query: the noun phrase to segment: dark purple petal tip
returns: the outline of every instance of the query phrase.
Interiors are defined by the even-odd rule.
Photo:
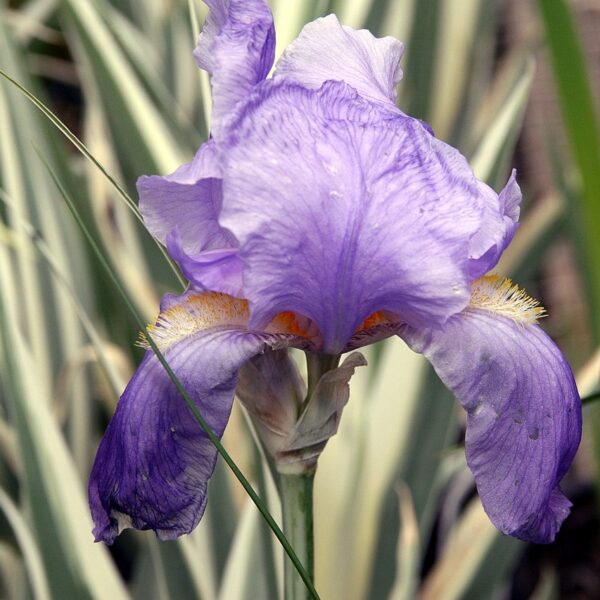
[[[124,528],[153,529],[160,539],[173,539],[193,530],[204,512],[208,481],[214,469],[217,454],[214,447],[197,423],[152,351],[148,350],[145,358],[124,393],[99,448],[90,478],[89,489],[90,506],[95,524],[94,534],[97,540],[111,543]],[[234,382],[224,382],[223,391],[216,393],[205,390],[197,382],[189,343],[185,343],[167,354],[170,364],[216,431],[217,435],[221,435],[228,418],[233,395]]]
[[[217,455],[216,449],[191,412],[152,350],[148,350],[143,361],[121,397],[114,415],[100,444],[89,481],[89,498],[96,540],[111,543],[123,528],[153,529],[160,539],[173,539],[194,529],[203,514],[207,499],[207,486],[214,469]],[[246,302],[220,294],[197,294],[190,292],[181,297],[167,296],[162,303],[163,311],[150,333],[177,377],[216,435],[221,437],[229,417],[239,369],[248,359],[269,347],[283,347],[296,337],[283,333],[266,334],[249,331],[246,327],[248,315]]]
[[[518,529],[508,529],[502,532],[511,535],[525,541],[541,544],[552,543],[560,527],[569,514],[572,504],[559,488],[557,487],[552,490],[548,499],[547,503],[536,512],[532,513]]]

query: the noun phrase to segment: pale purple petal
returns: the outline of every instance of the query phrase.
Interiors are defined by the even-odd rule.
[[[322,333],[325,351],[335,353],[343,348],[361,322],[375,311],[389,310],[411,325],[439,323],[465,307],[470,297],[469,243],[481,224],[483,205],[479,184],[461,154],[429,134],[420,122],[366,101],[344,83],[329,82],[316,92],[285,82],[277,86],[268,82],[257,88],[224,143],[224,199],[220,222],[235,235],[240,244],[240,256],[245,265],[244,291],[251,304],[253,326],[262,326],[278,312],[290,310],[313,319]]]
[[[263,80],[268,73],[273,63],[275,47],[275,35],[271,11],[264,0],[204,0],[210,10],[194,53],[198,65],[211,75],[213,108],[211,132],[217,140],[220,136],[220,131],[224,120],[233,110],[240,100],[244,99],[255,84]]]
[[[90,478],[89,495],[96,539],[111,543],[123,528],[152,529],[162,539],[173,539],[192,530],[202,516],[207,501],[207,485],[214,468],[217,454],[215,448],[197,422],[152,350],[148,350],[144,359],[124,392],[99,448]],[[182,297],[166,296],[162,306],[162,319],[152,333],[169,364],[196,405],[219,438],[228,420],[239,368],[251,357],[267,348],[284,346],[292,336],[257,333],[247,330],[243,324],[247,317],[246,303],[216,294],[200,295],[187,294]]]
[[[239,257],[237,248],[227,248],[208,250],[194,254],[187,254],[183,248],[179,235],[178,228],[171,233],[167,240],[167,248],[170,255],[179,265],[185,278],[192,283],[195,288],[201,291],[218,291],[239,298],[243,297],[243,263]]]
[[[235,246],[235,238],[221,227],[217,221],[222,202],[222,188],[214,141],[209,141],[201,146],[193,161],[181,167],[168,176],[143,176],[138,179],[137,186],[140,202],[140,210],[144,218],[145,225],[153,236],[166,246],[168,237],[176,228],[182,250],[189,254],[197,253],[202,250]]]
[[[403,74],[399,64],[403,51],[403,44],[392,37],[376,38],[367,30],[357,30],[341,25],[335,14],[315,20],[305,26],[297,39],[286,50],[276,66],[274,78],[285,78],[309,88],[318,89],[327,80],[343,81],[354,88],[364,97],[388,104],[396,104],[396,88]]]
[[[143,176],[138,179],[137,186],[140,199],[140,209],[147,227],[154,237],[167,246],[170,255],[179,265],[185,277],[200,290],[213,290],[240,297],[242,281],[242,265],[237,254],[237,242],[232,234],[220,226],[218,218],[222,202],[222,186],[220,169],[215,142],[211,140],[201,146],[193,161],[184,165],[168,176]]]
[[[516,181],[516,171],[513,170],[508,182],[499,195],[494,193],[487,185],[481,183],[482,195],[485,199],[484,206],[484,216],[481,229],[472,237],[470,251],[470,271],[473,279],[480,277],[495,267],[502,253],[512,240],[518,226],[519,212],[519,205],[522,198],[521,191]]]
[[[496,527],[502,532],[527,541],[547,543],[553,540],[571,505],[558,486],[573,460],[581,435],[581,404],[571,371],[563,356],[551,340],[538,326],[524,324],[480,310],[469,310],[453,317],[442,328],[417,331],[407,328],[401,335],[415,351],[423,353],[431,362],[441,379],[454,393],[468,413],[466,437],[467,462],[473,472],[483,507]]]

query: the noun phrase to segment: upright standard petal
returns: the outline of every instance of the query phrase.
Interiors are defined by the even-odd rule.
[[[111,543],[123,528],[153,529],[160,539],[172,539],[193,530],[205,510],[208,481],[214,469],[217,451],[197,422],[165,370],[152,350],[148,350],[143,361],[125,390],[98,450],[89,483],[89,499],[95,526],[95,539]],[[150,333],[185,389],[217,435],[221,436],[229,416],[239,369],[246,360],[267,348],[277,348],[288,344],[296,337],[282,333],[258,333],[247,330],[248,311],[246,302],[210,292],[202,295],[187,294],[180,298],[169,296],[164,299],[159,320]]]
[[[251,303],[253,326],[260,327],[280,311],[293,311],[314,320],[323,334],[325,352],[339,353],[361,322],[375,311],[389,310],[411,325],[440,323],[466,306],[470,296],[469,243],[481,223],[484,204],[479,184],[462,155],[428,133],[420,122],[366,101],[344,83],[328,82],[317,92],[292,84],[266,82],[254,92],[223,143],[224,197],[220,222],[237,237],[244,266],[244,293]]]
[[[481,183],[482,196],[484,197],[484,216],[481,227],[472,238],[470,248],[470,271],[472,279],[476,279],[495,267],[502,253],[511,242],[518,225],[522,195],[519,186],[516,181],[516,171],[513,170],[507,183],[500,193],[496,195],[486,184]]]
[[[391,37],[375,38],[368,30],[357,30],[341,25],[335,14],[315,20],[305,26],[297,39],[286,50],[276,66],[274,77],[287,79],[313,89],[318,89],[325,81],[332,80],[343,81],[354,88],[364,97],[395,106],[396,96],[396,88],[402,76],[400,61],[404,48],[401,42]]]
[[[247,96],[253,86],[265,78],[273,64],[275,47],[275,35],[272,14],[265,0],[204,0],[210,10],[194,53],[198,65],[211,75],[213,108],[211,132],[215,138],[219,138],[223,121],[233,110],[239,101]]]
[[[200,289],[217,291],[236,296],[241,296],[242,276],[242,264],[237,255],[237,242],[232,234],[221,227],[218,218],[222,203],[222,183],[215,142],[211,140],[201,146],[193,161],[184,165],[168,176],[143,176],[138,179],[137,186],[140,202],[140,209],[147,227],[154,237],[166,245],[172,258],[177,261],[187,279]]]
[[[553,540],[571,505],[558,486],[574,458],[581,437],[581,404],[571,371],[563,356],[547,335],[533,322],[538,313],[535,303],[509,282],[494,278],[484,278],[476,283],[471,307],[461,314],[454,316],[440,329],[415,330],[407,328],[400,334],[415,351],[423,353],[431,362],[443,382],[452,390],[467,412],[466,451],[468,465],[473,472],[483,507],[496,527],[503,533],[538,543],[549,543]]]
[[[193,161],[180,167],[172,174],[165,176],[143,176],[138,179],[137,186],[140,202],[140,210],[143,216],[145,225],[153,236],[165,245],[169,236],[176,229],[182,250],[191,255],[207,248],[223,248],[233,244],[236,240],[218,224],[218,218],[222,202],[222,193],[220,173],[214,142],[211,140],[201,146]]]

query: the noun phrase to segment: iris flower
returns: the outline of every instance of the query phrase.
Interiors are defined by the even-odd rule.
[[[199,66],[211,75],[213,108],[211,136],[191,161],[167,176],[143,176],[138,182],[141,210],[149,230],[168,250],[190,282],[186,294],[164,296],[151,336],[214,431],[222,436],[237,390],[279,442],[272,445],[279,458],[304,446],[319,447],[334,430],[345,398],[319,399],[322,423],[306,424],[304,433],[286,406],[269,422],[277,400],[264,393],[269,386],[289,386],[288,396],[302,396],[301,382],[285,382],[285,372],[296,378],[285,358],[286,348],[299,347],[315,359],[336,362],[339,355],[394,334],[425,356],[467,412],[465,451],[484,509],[500,532],[535,542],[552,542],[571,505],[558,486],[574,458],[581,436],[581,407],[571,370],[559,350],[536,323],[543,309],[510,281],[487,273],[494,268],[517,228],[521,193],[513,173],[499,194],[477,179],[461,153],[436,138],[426,124],[401,112],[395,104],[403,46],[399,41],[342,26],[333,14],[308,24],[279,60],[270,79],[275,42],[272,14],[264,0],[206,0],[210,11],[194,55]],[[190,532],[202,517],[217,453],[150,348],[122,396],[97,453],[89,487],[96,539],[111,543],[123,528],[151,529],[164,540]],[[354,355],[338,378],[345,383],[361,360]],[[252,406],[252,387],[260,388]]]

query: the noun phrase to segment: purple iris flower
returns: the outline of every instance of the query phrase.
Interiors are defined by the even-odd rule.
[[[212,135],[191,161],[167,177],[141,177],[138,183],[141,209],[149,229],[178,263],[191,285],[183,296],[166,295],[152,334],[173,369],[218,436],[223,433],[242,370],[262,358],[284,366],[284,348],[297,347],[318,356],[338,355],[391,335],[398,335],[414,350],[424,354],[467,412],[466,453],[485,510],[500,532],[535,542],[551,542],[572,505],[558,487],[574,457],[581,435],[581,407],[571,370],[555,345],[536,323],[542,309],[510,281],[485,274],[493,268],[516,231],[521,193],[513,174],[499,195],[476,178],[461,153],[434,137],[427,125],[402,113],[395,104],[403,44],[344,26],[333,15],[309,23],[280,59],[270,80],[275,40],[272,16],[265,0],[205,0],[211,10],[195,52],[197,63],[211,75],[213,98]],[[110,543],[123,528],[152,529],[164,540],[192,531],[205,511],[208,481],[215,467],[216,451],[194,419],[151,349],[122,396],[98,451],[88,487],[96,538]],[[354,360],[341,379],[347,380],[360,361]]]

